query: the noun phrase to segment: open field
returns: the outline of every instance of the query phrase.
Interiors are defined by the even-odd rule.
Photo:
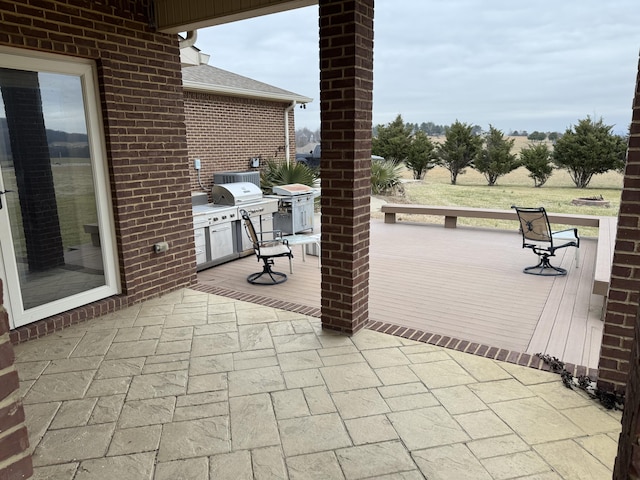
[[[619,208],[623,176],[615,171],[595,176],[587,189],[576,189],[566,170],[556,170],[544,187],[535,188],[526,168],[522,167],[500,178],[495,186],[489,187],[483,175],[472,169],[467,169],[466,173],[458,176],[457,185],[451,185],[449,171],[442,167],[436,167],[427,173],[423,181],[413,181],[411,173],[407,170],[402,174],[405,181],[403,185],[404,195],[380,197],[390,203],[406,203],[451,206],[463,206],[483,208],[509,209],[512,205],[527,206],[544,206],[549,212],[560,213],[570,213],[601,216],[617,216]],[[509,229],[514,228],[514,223],[507,221],[460,218],[458,224]],[[601,196],[610,202],[610,207],[576,206],[571,203],[572,199],[582,197],[596,197]],[[404,215],[405,220],[433,223],[443,223],[443,218]],[[583,227],[580,231],[581,236],[597,236],[597,231]],[[554,225],[554,229],[562,227]],[[373,216],[382,215],[378,213]]]
[[[525,136],[509,136],[505,135],[505,139],[513,139],[514,143],[512,149],[512,153],[518,154],[523,148],[534,143],[543,143],[549,146],[550,149],[553,149],[553,143],[548,140],[541,142],[533,142]],[[435,143],[443,143],[446,137],[443,135],[439,136],[429,136],[430,140]]]
[[[55,195],[63,243],[66,248],[91,242],[91,236],[84,231],[84,224],[97,222],[97,217],[92,170],[86,159],[82,162],[77,159],[63,159],[60,163],[52,165],[52,170],[55,188]],[[10,217],[12,223],[11,227],[18,256],[26,256],[26,249],[22,225],[22,218],[18,195],[7,197],[7,206],[12,213]],[[5,188],[17,192],[17,185],[13,168],[9,167],[3,167],[3,177],[5,184]]]

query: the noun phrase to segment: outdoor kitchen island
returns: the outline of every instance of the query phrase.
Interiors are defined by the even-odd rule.
[[[262,192],[258,186],[250,182],[238,182],[225,184],[214,185],[212,191],[213,203],[207,203],[207,194],[192,195],[197,272],[238,258],[253,254],[253,247],[244,230],[244,225],[239,210],[243,209],[247,211],[257,229],[264,231],[273,231],[273,215],[278,209],[278,199],[263,197]]]

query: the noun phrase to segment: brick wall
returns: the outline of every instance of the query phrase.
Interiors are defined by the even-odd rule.
[[[29,478],[33,472],[31,457],[29,453],[29,443],[24,412],[19,392],[18,375],[14,363],[14,354],[12,345],[9,339],[9,322],[7,313],[3,307],[3,291],[2,282],[0,278],[0,479],[13,480]]]
[[[624,391],[628,376],[630,351],[634,342],[634,326],[638,309],[640,286],[640,62],[638,72],[633,110],[627,163],[621,200],[617,235],[610,286],[605,313],[605,320],[599,366],[598,387],[607,391]],[[637,378],[632,379],[637,382]]]
[[[353,333],[363,328],[368,320],[368,310],[370,191],[370,172],[373,76],[373,0],[358,0],[351,2],[332,0],[320,0],[319,4],[320,12],[320,60],[322,155],[321,175],[322,183],[322,294],[321,317],[323,328]]]
[[[618,450],[613,475],[613,480],[640,480],[640,385],[638,381],[640,374],[640,345],[636,340],[632,349],[631,356],[630,375],[626,391],[625,406],[622,419],[622,429],[619,437]],[[635,339],[640,338],[640,317],[636,316],[634,329]]]
[[[122,287],[124,299],[101,302],[77,311],[71,316],[72,320],[97,314],[108,308],[139,301],[194,283],[196,279],[188,163],[186,147],[182,87],[177,36],[154,33],[149,26],[148,11],[149,0],[60,0],[1,0],[0,5],[0,45],[91,59],[96,62],[104,127]],[[153,253],[153,244],[160,241],[169,241],[170,251],[159,254]],[[49,320],[46,327],[31,326],[34,331],[44,331],[57,322]]]
[[[189,159],[192,166],[194,158],[201,158],[201,168],[200,177],[203,184],[209,192],[213,181],[213,173],[218,172],[255,170],[249,166],[249,158],[260,156],[263,162],[272,159],[285,161],[285,128],[284,113],[289,104],[256,99],[231,97],[186,91],[185,96],[185,118]],[[294,113],[292,109],[289,113],[289,137],[290,161],[295,160],[295,138]],[[192,190],[200,191],[196,171],[191,167],[190,184]]]

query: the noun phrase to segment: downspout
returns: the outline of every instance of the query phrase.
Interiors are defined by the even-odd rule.
[[[289,112],[292,111],[296,104],[296,101],[292,101],[291,105],[286,108],[284,112],[285,142],[285,151],[286,163],[288,167],[290,164],[290,153],[289,130]]]
[[[185,39],[179,41],[179,49],[188,48],[194,45],[196,41],[197,37],[197,30],[187,31],[187,35]]]

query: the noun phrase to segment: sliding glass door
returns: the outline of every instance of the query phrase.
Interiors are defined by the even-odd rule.
[[[90,63],[76,62],[49,57],[34,58],[5,54],[0,51],[0,277],[4,278],[5,300],[14,328],[117,293],[118,289],[114,250],[112,218],[106,179],[102,129],[98,115],[94,69]]]

